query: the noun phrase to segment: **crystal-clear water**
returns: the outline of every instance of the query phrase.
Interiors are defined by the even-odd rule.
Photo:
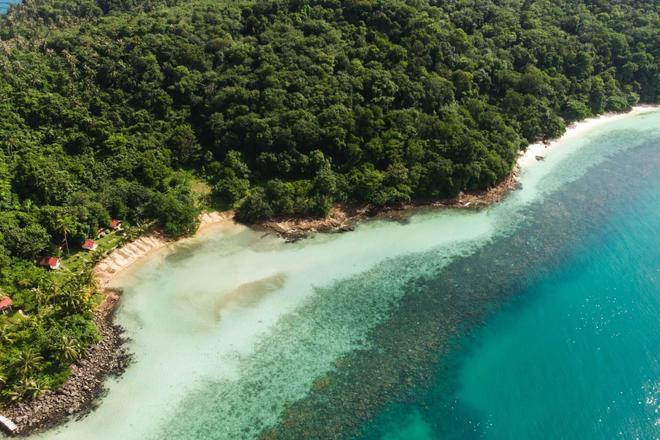
[[[606,218],[582,229],[584,234],[574,236],[565,259],[517,294],[516,299],[488,319],[485,326],[456,342],[457,347],[438,367],[430,384],[417,390],[408,402],[391,404],[365,428],[361,439],[402,439],[417,440],[443,438],[454,439],[660,439],[660,230],[660,142],[656,142],[616,158],[628,164],[612,162],[609,169],[591,177],[591,193],[598,193],[593,184],[606,177],[617,180],[618,191],[610,193]],[[626,183],[627,174],[645,167],[648,171]],[[588,212],[576,214],[588,218]]]
[[[593,412],[576,413],[576,408],[614,396],[597,378],[607,376],[624,393],[609,405],[612,413],[641,427],[643,416],[652,414],[658,378],[657,337],[658,295],[658,168],[660,111],[624,117],[563,140],[545,161],[532,164],[522,176],[523,187],[496,206],[477,212],[438,211],[417,215],[404,224],[378,221],[364,224],[348,235],[323,235],[291,245],[240,226],[228,225],[178,246],[172,254],[154,257],[120,280],[126,291],[117,318],[127,330],[136,360],[121,378],[109,384],[109,393],[91,415],[39,436],[45,439],[217,439],[266,438],[349,438],[361,432],[364,438],[470,438],[549,438],[538,434],[552,418],[573,416],[572,422],[554,423],[559,432],[551,438],[580,438]],[[641,323],[633,333],[606,327],[627,317]],[[638,229],[638,239],[616,241],[630,226]],[[626,224],[625,210],[635,210],[640,225]],[[625,430],[630,426],[610,421],[601,422],[609,434],[613,424]],[[589,287],[590,274],[608,291]],[[556,377],[545,391],[539,377]],[[632,396],[639,395],[642,403],[631,407]],[[649,431],[625,431],[624,438]],[[627,393],[636,386],[644,387],[643,393]],[[614,179],[624,179],[622,185],[612,185]]]

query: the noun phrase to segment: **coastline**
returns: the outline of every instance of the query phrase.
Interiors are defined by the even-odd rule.
[[[359,222],[369,219],[381,219],[399,221],[404,221],[420,209],[452,208],[457,209],[480,209],[501,201],[509,192],[519,188],[518,178],[523,171],[541,161],[563,141],[582,135],[586,132],[620,119],[642,113],[659,109],[659,105],[638,105],[623,113],[607,113],[570,124],[562,136],[558,138],[529,144],[525,150],[520,152],[509,176],[497,185],[483,191],[462,192],[454,198],[431,200],[420,200],[398,206],[374,208],[367,206],[338,205],[334,207],[326,218],[299,219],[293,218],[274,219],[261,222],[253,227],[277,234],[288,242],[292,242],[305,238],[314,233],[332,233],[352,231]]]
[[[333,207],[329,215],[324,218],[292,218],[267,220],[252,226],[255,228],[274,233],[288,242],[293,242],[306,238],[315,233],[339,233],[352,231],[361,222],[371,219],[378,219],[404,222],[417,211],[424,208],[433,209],[443,208],[464,209],[479,209],[498,202],[511,191],[517,189],[519,184],[518,179],[521,169],[519,165],[515,164],[511,173],[501,183],[486,190],[470,192],[462,192],[455,198],[428,200],[420,200],[397,206],[387,207],[380,207],[341,205]]]
[[[15,423],[18,429],[12,435],[25,436],[39,431],[58,426],[69,420],[71,416],[82,417],[94,408],[94,404],[105,389],[104,383],[108,377],[118,377],[130,363],[131,355],[126,348],[122,328],[113,323],[114,313],[120,298],[120,290],[107,290],[102,304],[95,310],[93,320],[99,332],[100,341],[90,347],[81,359],[71,366],[71,374],[65,384],[57,391],[48,391],[35,400],[18,402],[4,409],[3,413]]]
[[[111,286],[112,281],[127,268],[132,267],[152,254],[175,244],[177,240],[169,240],[157,232],[152,232],[113,250],[94,267],[93,273],[96,284],[104,298],[94,312],[93,320],[98,330],[100,339],[71,367],[71,374],[66,383],[57,391],[48,391],[35,400],[18,402],[3,409],[2,413],[15,423],[18,429],[12,435],[24,436],[61,425],[73,417],[79,418],[93,410],[98,398],[105,392],[105,382],[108,377],[119,377],[130,363],[131,355],[127,350],[123,327],[114,323],[114,315],[121,298],[122,290]],[[202,213],[199,218],[200,224],[194,236],[202,234],[213,226],[229,221],[233,223],[233,211]]]
[[[579,136],[593,129],[613,122],[619,119],[632,116],[646,112],[660,109],[660,105],[655,105],[645,104],[633,106],[628,112],[622,113],[607,113],[580,121],[571,123],[561,137],[547,141],[530,144],[525,151],[521,152],[517,161],[517,166],[521,168],[526,168],[538,162],[537,157],[545,158],[544,154],[546,154],[556,148],[559,142]]]
[[[35,400],[15,404],[5,409],[3,413],[15,421],[19,428],[17,435],[25,435],[56,426],[68,421],[70,417],[81,417],[93,409],[95,404],[104,391],[104,382],[108,377],[120,375],[128,364],[131,356],[126,351],[122,328],[112,322],[122,290],[111,288],[112,281],[121,273],[159,250],[168,250],[176,241],[168,240],[158,233],[150,233],[113,251],[94,267],[94,276],[104,297],[94,316],[101,338],[100,342],[91,347],[83,358],[71,367],[72,373],[66,384],[60,390],[49,392]],[[371,218],[379,218],[403,221],[420,208],[443,208],[447,207],[470,209],[480,208],[498,202],[510,191],[518,187],[518,174],[541,160],[557,146],[559,139],[544,143],[531,144],[519,157],[510,176],[502,183],[486,191],[460,195],[456,199],[425,201],[394,208],[372,211],[367,207],[348,208],[336,207],[327,219],[290,219],[267,221],[254,227],[276,233],[288,241],[298,240],[316,232],[340,232],[352,230],[358,222]],[[576,136],[615,119],[659,108],[658,106],[637,106],[627,113],[603,115],[571,125],[560,139]],[[223,222],[234,222],[233,211],[202,213],[196,236]]]
[[[170,240],[158,232],[152,232],[120,247],[115,249],[96,265],[93,271],[94,277],[98,284],[101,291],[110,290],[115,290],[110,287],[113,280],[123,271],[149,255],[174,244],[179,240]],[[200,222],[197,230],[193,237],[199,236],[211,227],[224,222],[233,222],[234,215],[233,211],[213,212],[203,212],[199,217]],[[192,237],[186,237],[182,239],[188,239]]]

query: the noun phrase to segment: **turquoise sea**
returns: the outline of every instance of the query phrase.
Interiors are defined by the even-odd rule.
[[[292,244],[233,223],[223,224],[151,258],[115,281],[125,291],[116,319],[126,330],[135,359],[123,376],[109,381],[107,394],[91,414],[33,438],[67,440],[120,440],[353,439],[359,440],[494,439],[660,439],[660,110],[646,110],[571,130],[541,161],[527,165],[520,176],[522,187],[497,204],[482,210],[421,211],[402,222],[370,221],[348,234],[320,235]]]
[[[451,353],[439,361],[430,381],[414,391],[407,401],[389,404],[365,429],[361,439],[415,440],[438,439],[660,439],[660,232],[660,144],[657,139],[642,146],[614,157],[582,178],[565,193],[560,193],[545,201],[541,213],[556,202],[573,218],[565,224],[570,240],[562,242],[561,261],[549,260],[527,266],[531,280],[521,289],[511,289],[512,298],[468,335],[458,339]],[[553,233],[552,226],[540,222],[528,238]],[[594,197],[598,211],[594,217]],[[488,262],[481,270],[490,270]]]

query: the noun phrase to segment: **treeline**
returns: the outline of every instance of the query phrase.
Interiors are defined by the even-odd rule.
[[[519,150],[532,141],[560,136],[569,122],[609,111],[622,111],[639,102],[658,102],[658,12],[655,0],[638,1],[324,0],[217,1],[213,0],[27,0],[0,20],[0,287],[23,308],[40,317],[54,306],[52,301],[40,302],[37,297],[56,288],[33,262],[67,237],[81,242],[114,217],[133,223],[156,219],[170,235],[183,235],[196,229],[195,185],[206,181],[219,205],[237,208],[239,217],[248,222],[275,216],[324,216],[333,204],[344,202],[384,206],[420,199],[442,198],[495,185],[509,174]],[[49,340],[73,339],[82,347],[90,341],[88,314],[74,310],[65,316],[44,320],[25,331],[25,321],[0,317],[5,333],[27,332],[22,339],[0,337],[0,396],[15,395],[21,354],[28,348],[44,360],[38,369],[23,369],[26,381],[64,371],[48,347],[29,343],[31,335],[53,329],[68,319],[80,319],[82,331],[68,324]]]

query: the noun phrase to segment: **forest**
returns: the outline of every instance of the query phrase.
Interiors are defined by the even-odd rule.
[[[0,316],[0,402],[33,398],[64,383],[71,365],[98,336],[91,318],[95,300],[89,267],[53,273],[35,265],[42,256],[66,253],[61,243],[77,246],[115,218],[133,224],[153,223],[173,238],[194,232],[200,206],[197,187],[209,188],[208,206],[236,209],[238,219],[248,224],[272,217],[325,216],[335,204],[356,204],[377,207],[444,198],[497,185],[510,174],[519,151],[531,142],[559,137],[569,123],[606,112],[622,112],[639,103],[658,103],[660,24],[657,1],[541,0],[27,0],[0,18],[0,297],[12,297],[14,311]]]

